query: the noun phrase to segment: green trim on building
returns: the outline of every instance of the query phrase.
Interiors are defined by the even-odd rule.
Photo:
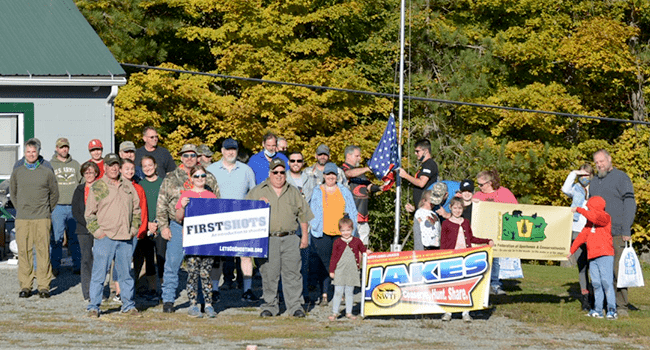
[[[24,133],[23,135],[25,142],[30,138],[34,137],[35,130],[34,119],[34,103],[0,103],[0,113],[23,113],[23,129]]]

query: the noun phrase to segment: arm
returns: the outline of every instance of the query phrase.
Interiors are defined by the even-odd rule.
[[[577,176],[576,171],[574,170],[569,173],[561,189],[564,194],[570,198],[573,198],[573,190],[572,192],[573,185]]]
[[[423,250],[424,248],[422,241],[421,232],[421,221],[420,223],[421,218],[420,218],[416,215],[414,218],[413,228],[414,244],[414,250],[419,251]]]
[[[623,208],[624,217],[622,230],[623,230],[622,237],[623,235],[623,240],[629,240],[631,236],[631,226],[633,225],[636,211],[637,207],[634,195],[634,189],[630,179],[627,175],[623,173],[625,177],[622,182],[621,193],[621,198],[623,198],[623,202],[624,210]]]
[[[86,223],[84,215],[85,206],[84,199],[84,185],[79,185],[75,190],[73,194],[72,205],[71,210],[72,208],[72,214],[74,218],[80,226],[86,227]]]
[[[343,252],[345,247],[345,243],[339,239],[338,239],[334,242],[332,250],[332,257],[331,255],[329,270],[330,274],[334,273],[337,265]]]
[[[171,191],[173,191],[171,177],[165,177],[162,183],[159,191],[159,195],[157,200],[156,213],[156,219],[158,222],[159,228],[161,231],[165,229],[169,229],[169,223],[172,218],[169,211],[170,202],[172,199],[172,195]]]
[[[371,170],[370,169],[369,167],[364,167],[362,168],[357,168],[344,170],[344,172],[345,176],[349,179],[354,178],[363,174]]]
[[[474,236],[469,222],[468,220],[464,220],[463,225],[463,229],[464,229],[466,233],[466,237],[467,237],[471,238],[467,241],[473,244],[489,244],[490,240],[490,239],[479,238]]]
[[[144,238],[148,230],[148,208],[146,199],[146,195],[143,188],[137,184],[136,190],[139,198],[140,209],[141,213],[141,224],[138,230],[138,238]]]
[[[12,204],[13,202],[14,207],[18,208],[19,207],[19,203],[18,202],[19,198],[17,188],[17,175],[15,170],[18,167],[14,167],[14,171],[13,171],[9,181],[10,181],[10,188],[9,193],[11,198]]]
[[[605,226],[610,223],[611,217],[607,214],[605,212],[599,213],[592,211],[587,210],[580,207],[575,207],[575,211],[583,215],[589,221],[593,223],[598,226]]]
[[[308,228],[308,223],[306,222],[302,222],[301,224],[300,222],[301,232],[305,233],[303,234],[302,235],[300,245],[300,249],[306,249],[309,245],[309,236],[307,232]]]
[[[411,183],[415,186],[421,188],[423,188],[426,184],[428,182],[429,178],[428,176],[421,176],[417,178],[414,177],[409,174],[403,168],[399,168],[399,176],[403,178]]]
[[[571,246],[570,251],[571,255],[575,253],[575,252],[580,246],[586,242],[587,235],[588,231],[587,231],[583,230],[576,238]]]
[[[53,212],[58,202],[59,195],[58,186],[56,179],[56,178],[53,172],[48,172],[49,197],[50,208],[50,212]]]
[[[131,237],[136,237],[138,234],[141,226],[143,226],[146,233],[146,226],[147,222],[142,222],[142,214],[140,206],[140,198],[134,186],[133,188],[134,192],[136,192],[132,194],[132,207],[133,213],[131,225]]]
[[[105,237],[105,235],[101,229],[98,222],[97,212],[98,212],[100,199],[98,194],[96,194],[95,189],[100,186],[104,186],[106,185],[100,182],[95,182],[90,188],[90,189],[86,205],[86,209],[84,215],[86,223],[86,227],[91,234],[97,239],[101,239]],[[109,190],[105,189],[103,190],[107,192]],[[103,192],[101,190],[97,192]]]
[[[350,190],[343,186],[339,184],[339,188],[343,195],[345,202],[345,211],[353,222],[353,232],[355,237],[358,237],[359,234],[357,230],[358,223],[357,222],[358,213],[354,199]]]
[[[166,151],[165,149],[166,157],[165,164],[164,168],[166,173],[168,173],[176,169],[176,164],[173,158],[167,149]]]
[[[313,236],[317,238],[322,237],[323,232],[323,217],[322,198],[322,194],[320,188],[315,188],[313,192],[310,206],[312,212],[314,216],[310,223],[311,228],[310,232]]]

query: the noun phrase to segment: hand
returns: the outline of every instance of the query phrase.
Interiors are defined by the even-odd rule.
[[[488,246],[493,247],[494,247],[494,241],[493,240],[489,240],[488,245]]]
[[[575,213],[577,212],[577,207],[572,207],[571,210],[574,214]]]
[[[406,172],[403,168],[399,168],[399,176],[402,178],[406,178],[404,177],[408,176],[408,172]]]
[[[166,227],[167,228],[163,228],[161,232],[161,236],[166,240],[171,240],[172,234],[170,228]]]
[[[148,228],[148,232],[155,234],[157,233],[158,225],[157,223],[153,222],[149,222],[147,228]]]
[[[334,273],[330,273],[329,275],[331,279],[334,279],[335,274]]]
[[[415,211],[415,207],[411,203],[407,203],[405,206],[406,211],[410,213]]]
[[[478,203],[481,201],[479,199],[475,198],[473,198],[472,201],[474,203]]]
[[[98,239],[102,239],[106,237],[106,235],[107,234],[103,233],[99,236],[94,238]]]
[[[573,254],[569,254],[565,257],[568,259],[570,259],[572,255]]]
[[[450,217],[447,212],[443,207],[440,207],[436,212],[439,216],[444,218],[446,219]]]
[[[579,176],[584,176],[591,175],[590,173],[584,170],[574,170],[575,174]]]
[[[303,233],[300,244],[300,249],[304,249],[308,248],[309,244],[309,242],[308,233]]]
[[[623,241],[629,241],[631,240],[631,236],[623,236],[621,237]]]
[[[190,197],[185,197],[181,199],[181,205],[184,209],[186,207],[189,202]]]
[[[267,203],[269,203],[269,200],[265,197],[260,197],[259,200],[261,200]]]

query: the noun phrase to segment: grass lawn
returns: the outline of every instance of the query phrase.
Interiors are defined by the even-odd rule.
[[[508,294],[504,296],[491,297],[491,301],[496,307],[493,315],[499,315],[522,321],[543,325],[555,325],[569,329],[582,329],[605,335],[638,338],[637,340],[650,346],[650,296],[649,287],[650,266],[643,265],[645,283],[645,287],[629,288],[629,302],[641,310],[629,312],[629,318],[620,318],[614,321],[585,317],[585,312],[581,310],[578,298],[580,293],[577,268],[523,264],[524,278],[520,280],[505,280],[503,285]]]

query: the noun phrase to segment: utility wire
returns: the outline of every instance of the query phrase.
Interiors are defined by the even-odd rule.
[[[121,63],[121,66],[144,69],[151,69],[178,73],[198,75],[255,82],[261,83],[302,87],[312,89],[335,91],[391,98],[398,98],[398,95],[392,94],[350,89],[286,82],[253,78],[235,76],[220,74],[183,70],[125,63]],[[586,115],[538,110],[514,107],[492,105],[476,103],[447,100],[413,96],[403,96],[410,101],[419,101],[466,106],[481,108],[492,108],[518,112],[535,113],[568,117],[591,119],[595,120],[617,122],[644,125],[650,125],[650,122],[644,121],[617,119],[618,118],[599,117]]]

